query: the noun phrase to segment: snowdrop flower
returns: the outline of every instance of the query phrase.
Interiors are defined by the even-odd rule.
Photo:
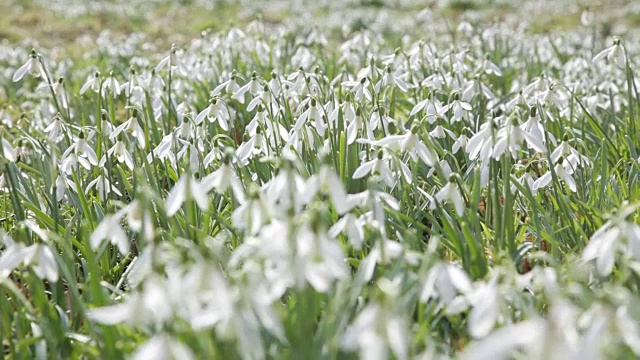
[[[303,287],[308,283],[316,291],[322,293],[327,293],[334,281],[348,278],[349,271],[344,260],[344,255],[340,243],[334,239],[329,238],[327,232],[320,228],[314,230],[307,222],[300,227],[295,235],[295,259],[294,261],[296,268],[295,274],[298,287]],[[317,219],[310,219],[312,223],[320,220]],[[319,216],[313,212],[311,216]]]
[[[469,139],[465,134],[461,134],[460,136],[456,138],[452,147],[452,154],[456,154],[460,149],[464,149],[465,148],[467,144]]]
[[[315,98],[311,98],[309,102],[309,106],[307,110],[302,113],[296,121],[294,127],[294,131],[298,132],[302,127],[306,124],[307,120],[312,121],[315,128],[319,135],[322,137],[327,127],[325,120],[324,111],[322,105],[317,102]],[[304,101],[301,105],[305,104]]]
[[[174,133],[169,133],[163,137],[158,146],[147,156],[147,160],[150,164],[154,158],[156,158],[161,161],[168,159],[172,165],[172,166],[176,167],[176,156],[174,150],[181,144],[183,140],[178,139]]]
[[[572,173],[576,169],[578,165],[583,166],[587,166],[591,163],[589,159],[585,156],[581,154],[574,148],[569,144],[569,140],[566,134],[563,140],[554,151],[550,154],[550,158],[553,163],[557,163],[564,158],[562,163],[565,168]]]
[[[521,143],[525,141],[529,147],[540,153],[546,153],[546,149],[540,139],[533,136],[522,129],[519,125],[516,117],[514,117],[506,123],[504,127],[499,130],[497,136],[497,140],[493,149],[493,156],[497,161],[506,150],[510,150],[512,158],[517,159],[517,153],[521,148]]]
[[[239,229],[248,230],[250,235],[256,235],[264,224],[268,223],[270,216],[268,203],[263,198],[259,190],[253,188],[253,191],[250,190],[248,196],[243,201],[233,212],[231,217],[233,225]]]
[[[520,184],[531,191],[533,195],[537,195],[537,188],[534,187],[535,181],[536,179],[529,172],[525,172],[517,179]],[[511,187],[511,191],[512,193],[517,191],[516,185],[512,185]]]
[[[613,63],[620,68],[625,68],[627,60],[626,53],[624,48],[621,43],[621,39],[615,38],[612,46],[608,48],[603,50],[595,56],[592,60],[593,63],[600,61],[605,58],[611,63]]]
[[[107,151],[107,156],[114,156],[119,163],[124,163],[130,170],[134,170],[134,165],[133,158],[131,154],[127,149],[125,144],[121,140],[117,140],[115,144]],[[106,162],[107,157],[103,156],[98,165],[102,168]]]
[[[496,98],[496,97],[493,93],[488,86],[476,79],[467,82],[465,86],[462,91],[461,99],[463,102],[467,102],[471,101],[476,94],[482,95],[488,100],[492,100]]]
[[[17,162],[16,151],[8,140],[2,138],[2,149],[4,158],[11,162]]]
[[[453,205],[456,212],[458,216],[462,216],[464,213],[465,204],[464,199],[456,183],[456,178],[457,174],[452,174],[449,178],[449,180],[445,186],[439,191],[435,194],[434,198],[440,203],[449,202]]]
[[[24,265],[32,268],[36,274],[40,279],[45,279],[56,283],[59,277],[57,263],[53,251],[49,245],[38,243],[25,248],[22,253],[23,258],[22,260]]]
[[[255,96],[249,103],[246,110],[250,112],[254,110],[258,105],[263,105],[269,109],[273,109],[275,103],[277,107],[278,100],[275,97],[271,92],[269,88],[269,85],[265,84],[262,90],[258,92]]]
[[[329,235],[332,237],[337,238],[340,233],[344,233],[346,232],[349,242],[356,249],[361,249],[364,239],[364,225],[367,223],[363,216],[358,217],[351,213],[348,213],[338,220],[329,230]]]
[[[455,134],[441,125],[437,125],[433,130],[429,132],[429,135],[435,138],[437,138],[442,139],[447,137],[448,135],[451,139],[455,140],[456,138]]]
[[[0,243],[4,248],[0,256],[0,280],[7,278],[18,267],[23,266],[30,267],[40,279],[45,279],[53,282],[57,282],[59,276],[57,262],[53,252],[48,244],[42,243],[36,243],[26,247],[23,244],[14,242],[14,240],[0,229]],[[34,223],[28,221],[24,224],[35,232],[42,241],[47,241],[48,235]]]
[[[65,163],[65,159],[70,159],[75,162],[76,161],[80,162],[86,169],[90,168],[89,164],[96,166],[98,162],[97,156],[95,152],[86,142],[84,133],[85,132],[81,131],[78,136],[76,142],[72,145],[63,153],[62,158],[62,162]]]
[[[194,173],[200,169],[200,152],[194,144],[193,139],[189,142],[185,143],[181,150],[177,154],[177,158],[187,160],[189,165],[189,169]]]
[[[97,308],[89,309],[87,315],[90,320],[99,323],[107,325],[114,325],[122,323],[133,326],[142,326],[155,324],[160,325],[169,320],[174,314],[171,302],[166,301],[172,297],[168,293],[168,285],[166,280],[161,278],[157,275],[152,275],[144,280],[142,290],[133,293],[125,298],[124,302]]]
[[[328,164],[326,162],[320,169],[317,174],[312,175],[307,181],[305,195],[308,199],[304,202],[308,202],[319,193],[329,195],[333,203],[338,214],[341,215],[352,209],[350,205],[347,201],[347,192],[342,181],[335,169]],[[326,158],[325,162],[330,161]]]
[[[433,124],[438,117],[443,117],[448,108],[442,106],[439,100],[427,98],[417,103],[412,110],[410,114],[412,116],[418,113],[424,109],[426,114],[426,119],[429,123]]]
[[[52,121],[43,131],[48,134],[50,140],[54,142],[58,142],[66,132],[67,128],[65,123],[61,116],[58,114],[53,117]]]
[[[381,177],[389,187],[394,187],[395,181],[393,173],[388,165],[389,156],[385,157],[384,152],[380,150],[375,158],[369,161],[362,163],[354,172],[352,176],[353,179],[359,179],[364,177],[368,174],[379,174]]]
[[[228,123],[230,118],[230,113],[223,101],[213,97],[210,101],[210,105],[199,113],[195,119],[195,124],[199,125],[203,121],[205,117],[212,123],[217,121],[220,126],[224,131],[228,131],[229,127]]]
[[[236,100],[242,104],[244,104],[246,91],[249,91],[251,95],[255,96],[263,89],[259,82],[257,73],[253,72],[251,79],[248,83],[241,87],[232,95],[232,99]]]
[[[145,89],[152,93],[155,87],[161,87],[163,84],[161,78],[150,74],[149,79],[145,81],[136,71],[135,69],[131,68],[129,74],[129,78],[127,82],[121,84],[118,90],[116,92],[115,87],[117,81],[110,85],[114,87],[114,95],[119,94],[123,91],[126,96],[128,97],[134,94],[142,95]],[[104,86],[106,89],[107,85],[105,80]],[[155,70],[152,72],[155,73]]]
[[[393,72],[391,67],[387,66],[385,70],[384,74],[381,79],[375,86],[375,91],[378,92],[382,89],[389,87],[396,87],[403,92],[407,92],[412,86],[404,81],[401,76]]]
[[[35,77],[41,77],[46,78],[46,75],[44,69],[38,59],[38,56],[34,48],[30,54],[28,59],[26,63],[19,68],[17,70],[12,77],[12,81],[15,82],[19,81],[23,78],[26,73],[28,73]]]
[[[577,192],[577,188],[575,180],[572,175],[573,171],[563,166],[562,161],[554,165],[553,170],[559,180],[561,180],[568,185],[569,189],[573,192]],[[551,171],[544,174],[533,183],[533,187],[534,191],[547,186],[551,183],[552,177]]]
[[[376,146],[385,146],[390,148],[408,152],[413,161],[417,161],[418,158],[424,162],[428,166],[432,167],[438,160],[437,154],[421,141],[418,135],[419,131],[418,126],[413,126],[411,130],[402,135],[389,135],[382,139],[372,141],[364,139],[357,140],[358,142],[370,144]]]
[[[194,178],[192,174],[184,173],[168,194],[165,204],[167,216],[174,216],[178,211],[186,200],[190,199],[194,201],[201,210],[206,211],[209,207],[209,198],[207,194],[207,188],[200,182]]]
[[[109,89],[114,99],[121,93],[121,85],[113,75],[113,72],[110,72],[109,76],[107,77],[103,83],[103,92],[106,93]]]
[[[547,329],[545,322],[541,319],[536,318],[524,321],[498,329],[483,339],[472,343],[467,347],[461,355],[459,359],[466,360],[484,360],[509,359],[514,355],[513,351],[525,346],[530,346],[545,347],[539,343],[539,338],[544,334]]]
[[[354,321],[347,329],[340,343],[344,349],[349,351],[358,350],[360,358],[368,360],[388,358],[388,354],[389,348],[397,359],[403,360],[408,358],[408,349],[406,329],[404,321],[399,317],[392,314],[389,310],[374,302],[369,304],[365,309],[360,312]]]
[[[194,353],[185,345],[168,335],[163,334],[159,334],[153,336],[153,337],[138,347],[132,356],[132,360],[145,360],[149,359],[164,360],[187,360],[196,359]]]
[[[94,250],[98,248],[104,239],[108,239],[111,244],[117,246],[119,251],[123,256],[127,254],[130,248],[129,239],[125,231],[120,224],[120,219],[123,214],[121,211],[114,215],[105,215],[93,232],[90,237],[90,244],[92,249]]]
[[[236,156],[240,164],[247,165],[252,158],[256,155],[262,153],[267,154],[268,150],[268,145],[262,132],[260,128],[257,128],[255,135],[251,137],[246,141],[239,145],[236,151]]]
[[[345,108],[345,113],[344,117],[349,121],[347,128],[347,144],[349,145],[353,144],[356,140],[358,135],[359,130],[366,131],[367,139],[371,140],[375,139],[372,129],[368,127],[362,117],[362,113],[360,108],[353,112],[353,116],[349,115],[349,110],[352,110],[350,103],[345,103],[344,110]]]
[[[453,101],[449,104],[444,106],[441,110],[441,113],[452,112],[452,121],[456,122],[460,121],[468,117],[468,114],[472,112],[472,107],[469,103],[459,99],[456,94]]]
[[[475,338],[482,338],[488,335],[493,329],[497,321],[499,312],[498,276],[494,275],[488,283],[480,285],[470,293],[467,297],[473,308],[469,315],[468,322],[468,329],[471,336]]]
[[[440,262],[430,269],[425,282],[420,298],[421,302],[426,302],[432,299],[436,298],[446,305],[452,303],[459,294],[465,295],[471,292],[473,288],[469,277],[464,270],[457,265],[446,262]]]
[[[610,275],[614,267],[616,250],[623,244],[626,251],[629,255],[637,261],[640,261],[640,227],[628,218],[638,209],[637,205],[624,207],[614,216],[597,230],[590,239],[582,254],[582,260],[588,262],[595,261],[595,267],[598,274],[604,277]]]
[[[231,165],[231,161],[228,154],[226,155],[223,162],[217,170],[210,174],[209,174],[202,179],[202,185],[205,191],[209,191],[214,190],[219,193],[224,193],[230,188],[233,190],[234,194],[238,200],[242,200],[244,196],[243,186]]]
[[[224,89],[227,93],[234,94],[241,88],[237,85],[236,80],[237,75],[234,71],[229,78],[229,79],[221,83],[211,92],[211,96],[214,97],[218,94]]]
[[[58,174],[55,184],[56,190],[56,199],[58,202],[62,201],[68,189],[74,190],[72,191],[77,192],[75,185],[73,181],[62,174]],[[0,188],[1,190],[1,185]]]
[[[478,132],[469,139],[465,148],[466,152],[469,154],[469,158],[473,160],[479,158],[482,162],[486,162],[491,157],[496,140],[494,135],[497,126],[492,118],[489,121],[483,124]]]
[[[341,84],[344,87],[349,88],[349,90],[353,95],[356,102],[362,103],[365,98],[369,101],[372,101],[372,96],[368,88],[369,86],[369,82],[368,78],[364,77],[357,81],[346,81]]]
[[[101,76],[100,72],[96,71],[93,75],[93,76],[89,78],[81,88],[79,93],[82,95],[88,90],[90,89],[95,92],[97,93],[100,91],[101,87]]]
[[[137,140],[138,146],[142,149],[146,147],[145,133],[143,129],[139,124],[137,120],[137,109],[134,109],[131,117],[126,121],[114,129],[114,130],[109,136],[110,139],[113,140],[117,138],[122,131],[125,131],[133,136]]]
[[[183,62],[177,55],[178,48],[173,44],[168,56],[162,59],[155,69],[156,73],[159,73],[163,68],[168,67],[171,71],[176,67],[183,76],[187,76],[189,72],[186,66]]]
[[[498,66],[489,60],[489,55],[487,55],[484,60],[480,66],[481,70],[488,74],[492,74],[497,76],[500,77],[502,76],[502,72]]]
[[[537,105],[533,105],[530,109],[529,113],[529,117],[527,121],[520,125],[521,129],[531,137],[544,144],[546,140],[546,135],[544,127],[540,122],[540,118]],[[534,146],[529,145],[530,149]],[[542,152],[546,152],[546,150]]]
[[[104,202],[108,194],[112,192],[119,196],[122,196],[122,194],[116,187],[112,185],[108,178],[108,174],[107,176],[104,172],[97,177],[88,184],[85,190],[85,194],[88,194],[91,189],[95,187],[98,193],[100,199]]]

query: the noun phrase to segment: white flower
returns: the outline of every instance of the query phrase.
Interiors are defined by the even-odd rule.
[[[109,138],[113,140],[123,131],[130,133],[137,141],[140,148],[144,149],[146,145],[145,135],[144,131],[137,121],[137,110],[134,110],[132,116],[126,121],[117,127],[115,129],[110,135]]]
[[[401,91],[406,93],[409,89],[413,87],[413,86],[407,83],[402,79],[401,75],[394,73],[390,66],[387,66],[384,74],[381,79],[375,86],[375,91],[378,92],[382,89],[389,87],[397,87]]]
[[[100,245],[103,239],[108,239],[111,244],[117,246],[121,254],[124,255],[129,252],[130,246],[128,236],[120,224],[120,219],[123,214],[121,210],[118,214],[112,215],[105,215],[90,237],[90,244],[92,249],[97,249]]]
[[[486,360],[507,359],[512,358],[514,350],[526,345],[535,344],[535,346],[544,347],[544,345],[538,343],[538,339],[544,334],[547,329],[544,322],[540,319],[532,319],[498,329],[482,340],[474,342],[468,346],[460,356],[460,360]]]
[[[452,113],[452,120],[455,122],[460,121],[468,117],[472,110],[472,106],[467,102],[457,99],[450,103],[451,104],[446,105],[441,109],[440,113],[445,113],[451,111]]]
[[[615,64],[621,68],[625,68],[627,59],[626,58],[626,52],[624,48],[621,43],[621,40],[616,38],[614,41],[612,46],[603,50],[595,56],[591,61],[595,63],[605,58],[611,63]]]
[[[344,349],[350,351],[355,350],[359,350],[360,358],[365,360],[384,359],[388,358],[389,347],[398,360],[403,360],[408,358],[408,346],[407,342],[408,338],[407,330],[404,321],[376,303],[370,303],[356,318],[354,322],[348,327],[342,339],[341,344]]]
[[[52,282],[57,282],[58,278],[58,268],[55,256],[49,245],[42,243],[36,243],[26,247],[20,243],[15,243],[12,238],[7,235],[0,229],[0,245],[4,246],[0,259],[0,281],[5,278],[11,275],[14,270],[21,265],[31,267],[39,278],[48,280]],[[35,224],[29,221],[24,224],[37,233],[41,240],[46,241],[48,237],[46,233]]]
[[[72,155],[76,155],[77,159],[72,159],[80,162],[85,168],[89,169],[91,167],[87,164],[95,165],[94,166],[98,165],[98,160],[97,156],[95,152],[87,143],[85,139],[84,132],[81,131],[78,138],[75,143],[68,148],[62,155],[63,160],[61,161],[64,163],[66,159]]]
[[[365,98],[369,101],[372,101],[372,96],[368,88],[369,86],[369,81],[365,76],[358,81],[346,81],[341,84],[344,87],[350,88],[350,92],[354,94],[354,100],[360,103],[362,103]]]
[[[4,158],[12,162],[16,162],[17,158],[16,157],[16,151],[13,147],[10,142],[3,138],[2,139],[2,149]]]
[[[389,187],[393,187],[395,183],[395,179],[393,173],[388,165],[388,157],[385,158],[382,150],[380,150],[377,155],[374,159],[363,163],[355,170],[352,176],[353,179],[359,179],[364,177],[369,174],[379,174],[381,177]]]
[[[55,142],[58,142],[66,131],[66,125],[64,121],[61,116],[57,115],[52,119],[52,121],[43,131],[49,134],[49,139]]]
[[[582,256],[582,260],[587,262],[595,260],[596,270],[600,276],[608,276],[612,272],[615,261],[615,253],[620,244],[625,244],[628,253],[637,261],[640,261],[640,226],[626,219],[637,209],[637,205],[624,207],[613,219],[608,221],[593,234],[583,252]]]
[[[339,176],[333,167],[324,164],[320,169],[318,173],[313,175],[307,181],[305,194],[306,198],[305,202],[310,202],[313,197],[317,195],[318,192],[329,195],[333,203],[338,214],[342,215],[351,209],[350,205],[347,201],[347,193],[343,183]]]
[[[550,155],[551,161],[555,163],[559,162],[563,158],[562,164],[566,169],[572,173],[576,169],[578,165],[583,166],[587,166],[591,163],[587,157],[579,153],[576,149],[571,146],[566,138],[558,146]]]
[[[494,133],[496,125],[493,120],[490,120],[481,126],[480,130],[469,139],[465,148],[466,152],[469,154],[469,158],[473,160],[478,158],[482,161],[485,162],[491,157],[496,139],[495,138]]]
[[[107,195],[112,192],[119,196],[122,196],[121,192],[114,186],[110,182],[107,175],[104,173],[102,173],[92,181],[88,184],[85,190],[85,194],[88,193],[91,188],[95,187],[101,200],[101,201],[105,201]]]
[[[20,81],[24,76],[27,72],[36,77],[46,77],[44,69],[38,60],[38,56],[34,49],[32,50],[26,63],[19,68],[14,74],[12,80],[14,82]]]
[[[241,87],[232,95],[232,99],[236,100],[242,104],[244,104],[246,91],[248,91],[254,96],[258,94],[262,89],[262,87],[258,79],[257,73],[253,73],[251,79],[248,83]]]
[[[436,297],[445,304],[449,304],[457,297],[460,292],[463,295],[470,293],[473,289],[470,278],[464,270],[457,265],[446,262],[441,262],[431,268],[424,285],[420,298],[421,302],[426,302]]]
[[[160,334],[154,336],[146,342],[141,345],[132,355],[132,360],[146,360],[150,359],[159,360],[190,360],[196,358],[193,352],[185,345],[170,336],[164,334]]]
[[[414,162],[419,158],[428,166],[433,167],[438,160],[437,154],[424,144],[420,139],[418,135],[419,127],[414,126],[411,130],[402,135],[390,135],[378,140],[372,140],[360,139],[358,142],[370,144],[376,146],[385,146],[391,149],[398,149],[402,151],[407,151]]]
[[[216,121],[218,122],[220,126],[224,131],[228,131],[229,127],[228,123],[230,118],[230,113],[223,101],[213,97],[210,101],[210,105],[199,113],[195,119],[195,124],[199,125],[203,121],[205,117],[212,123]]]
[[[251,235],[256,235],[264,224],[268,223],[270,216],[269,207],[268,205],[261,195],[259,191],[255,191],[254,193],[249,195],[233,212],[231,218],[233,225],[239,229],[248,230]]]
[[[572,171],[566,168],[561,163],[557,163],[554,167],[554,171],[558,179],[561,180],[567,184],[572,192],[576,192],[577,188],[576,183],[572,175]],[[536,191],[541,188],[547,186],[551,183],[552,177],[551,171],[549,171],[543,175],[539,178],[533,183],[533,190]]]
[[[107,151],[107,156],[114,156],[119,163],[124,163],[130,170],[134,170],[134,165],[133,158],[131,154],[127,149],[125,144],[119,140]],[[103,156],[101,160],[98,165],[102,168],[106,162],[106,156]]]
[[[412,116],[418,113],[424,109],[426,113],[426,118],[429,123],[434,123],[438,117],[443,117],[448,108],[442,106],[440,102],[436,99],[427,98],[417,103],[413,108],[410,114]]]
[[[352,246],[356,249],[360,249],[364,241],[364,226],[366,222],[363,217],[357,217],[351,213],[347,213],[347,214],[338,220],[329,230],[329,235],[335,238],[341,233],[346,231],[348,239]]]
[[[470,335],[475,338],[482,338],[488,335],[495,326],[498,316],[499,304],[497,280],[497,276],[495,276],[486,284],[482,284],[466,297],[473,307],[469,315],[468,322],[468,327]]]
[[[199,208],[203,210],[207,210],[209,206],[209,198],[207,194],[207,189],[190,174],[183,174],[182,176],[169,193],[165,203],[167,216],[172,216],[176,214],[184,202],[188,199],[194,200]]]
[[[317,102],[315,98],[311,98],[309,102],[310,104],[307,110],[302,113],[296,121],[293,129],[297,132],[306,124],[307,120],[312,121],[315,128],[319,135],[323,136],[326,129],[327,129],[327,125],[324,118],[324,112],[323,108],[321,104]],[[306,102],[301,103],[305,104]]]
[[[449,202],[453,205],[458,216],[462,216],[464,213],[465,203],[461,193],[457,186],[455,179],[455,175],[451,175],[449,180],[445,186],[439,191],[434,195],[435,199],[439,202]]]
[[[93,76],[89,78],[81,88],[79,92],[81,96],[83,94],[89,89],[97,93],[100,91],[101,83],[101,77],[100,72],[95,72]]]
[[[236,81],[236,77],[235,73],[233,73],[228,80],[225,81],[221,83],[211,92],[211,96],[215,96],[220,93],[223,89],[228,93],[232,94],[238,91],[240,87],[237,85]]]
[[[155,69],[156,73],[159,73],[163,68],[167,67],[171,70],[177,67],[180,73],[184,76],[188,76],[188,70],[186,66],[178,56],[176,55],[178,50],[173,44],[168,56],[162,59]]]
[[[112,95],[114,99],[121,93],[121,86],[117,80],[113,75],[112,71],[103,83],[103,93],[105,93],[106,95],[107,90],[111,90]]]
[[[535,137],[529,133],[526,132],[518,125],[516,117],[513,120],[508,122],[505,126],[498,131],[497,138],[493,150],[493,156],[497,161],[507,149],[510,151],[512,158],[516,159],[522,144],[525,140],[529,147],[540,153],[546,153],[546,149],[540,139]]]
[[[256,155],[262,153],[267,153],[268,148],[267,143],[259,127],[254,136],[250,137],[248,141],[246,141],[239,145],[236,151],[236,155],[241,165],[247,165],[252,158]]]
[[[308,224],[304,224],[295,235],[296,253],[295,257],[297,285],[301,288],[307,283],[313,287],[317,292],[324,293],[328,292],[333,281],[348,278],[349,271],[344,260],[344,255],[340,243],[334,239],[331,239],[326,232],[321,230],[317,232],[313,231]]]

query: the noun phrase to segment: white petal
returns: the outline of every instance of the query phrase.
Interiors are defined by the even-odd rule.
[[[186,196],[186,188],[188,179],[184,175],[173,188],[169,194],[166,200],[166,210],[168,216],[172,216],[176,214],[182,205],[185,200]]]
[[[20,81],[24,76],[27,72],[30,66],[31,60],[31,58],[30,57],[30,61],[28,61],[17,70],[14,74],[12,80],[14,82]]]

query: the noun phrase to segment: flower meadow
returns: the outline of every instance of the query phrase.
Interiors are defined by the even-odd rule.
[[[436,6],[399,14],[383,6],[309,4],[301,0],[279,23],[261,18],[167,44],[137,32],[123,38],[109,32],[76,42],[73,49],[28,40],[0,43],[0,333],[3,359],[358,359],[624,359],[640,357],[640,100],[638,80],[640,37],[597,22],[599,13],[582,9],[578,25],[550,33],[534,31],[522,15],[495,20],[464,10],[449,21]],[[323,16],[306,9],[313,6],[329,9]]]

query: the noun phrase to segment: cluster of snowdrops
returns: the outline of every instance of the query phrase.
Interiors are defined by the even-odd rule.
[[[159,359],[232,358],[428,358],[451,357],[500,359],[519,355],[539,359],[640,357],[640,260],[640,228],[637,223],[638,194],[638,95],[634,76],[636,44],[616,38],[594,39],[588,33],[568,33],[557,40],[498,25],[476,26],[463,22],[452,39],[404,39],[396,49],[377,33],[366,30],[351,33],[339,43],[316,29],[271,28],[257,21],[246,28],[206,35],[180,47],[157,49],[138,38],[106,44],[78,65],[64,55],[26,47],[2,47],[2,94],[7,100],[1,113],[0,242],[0,324],[4,353],[24,358],[62,357]]]

